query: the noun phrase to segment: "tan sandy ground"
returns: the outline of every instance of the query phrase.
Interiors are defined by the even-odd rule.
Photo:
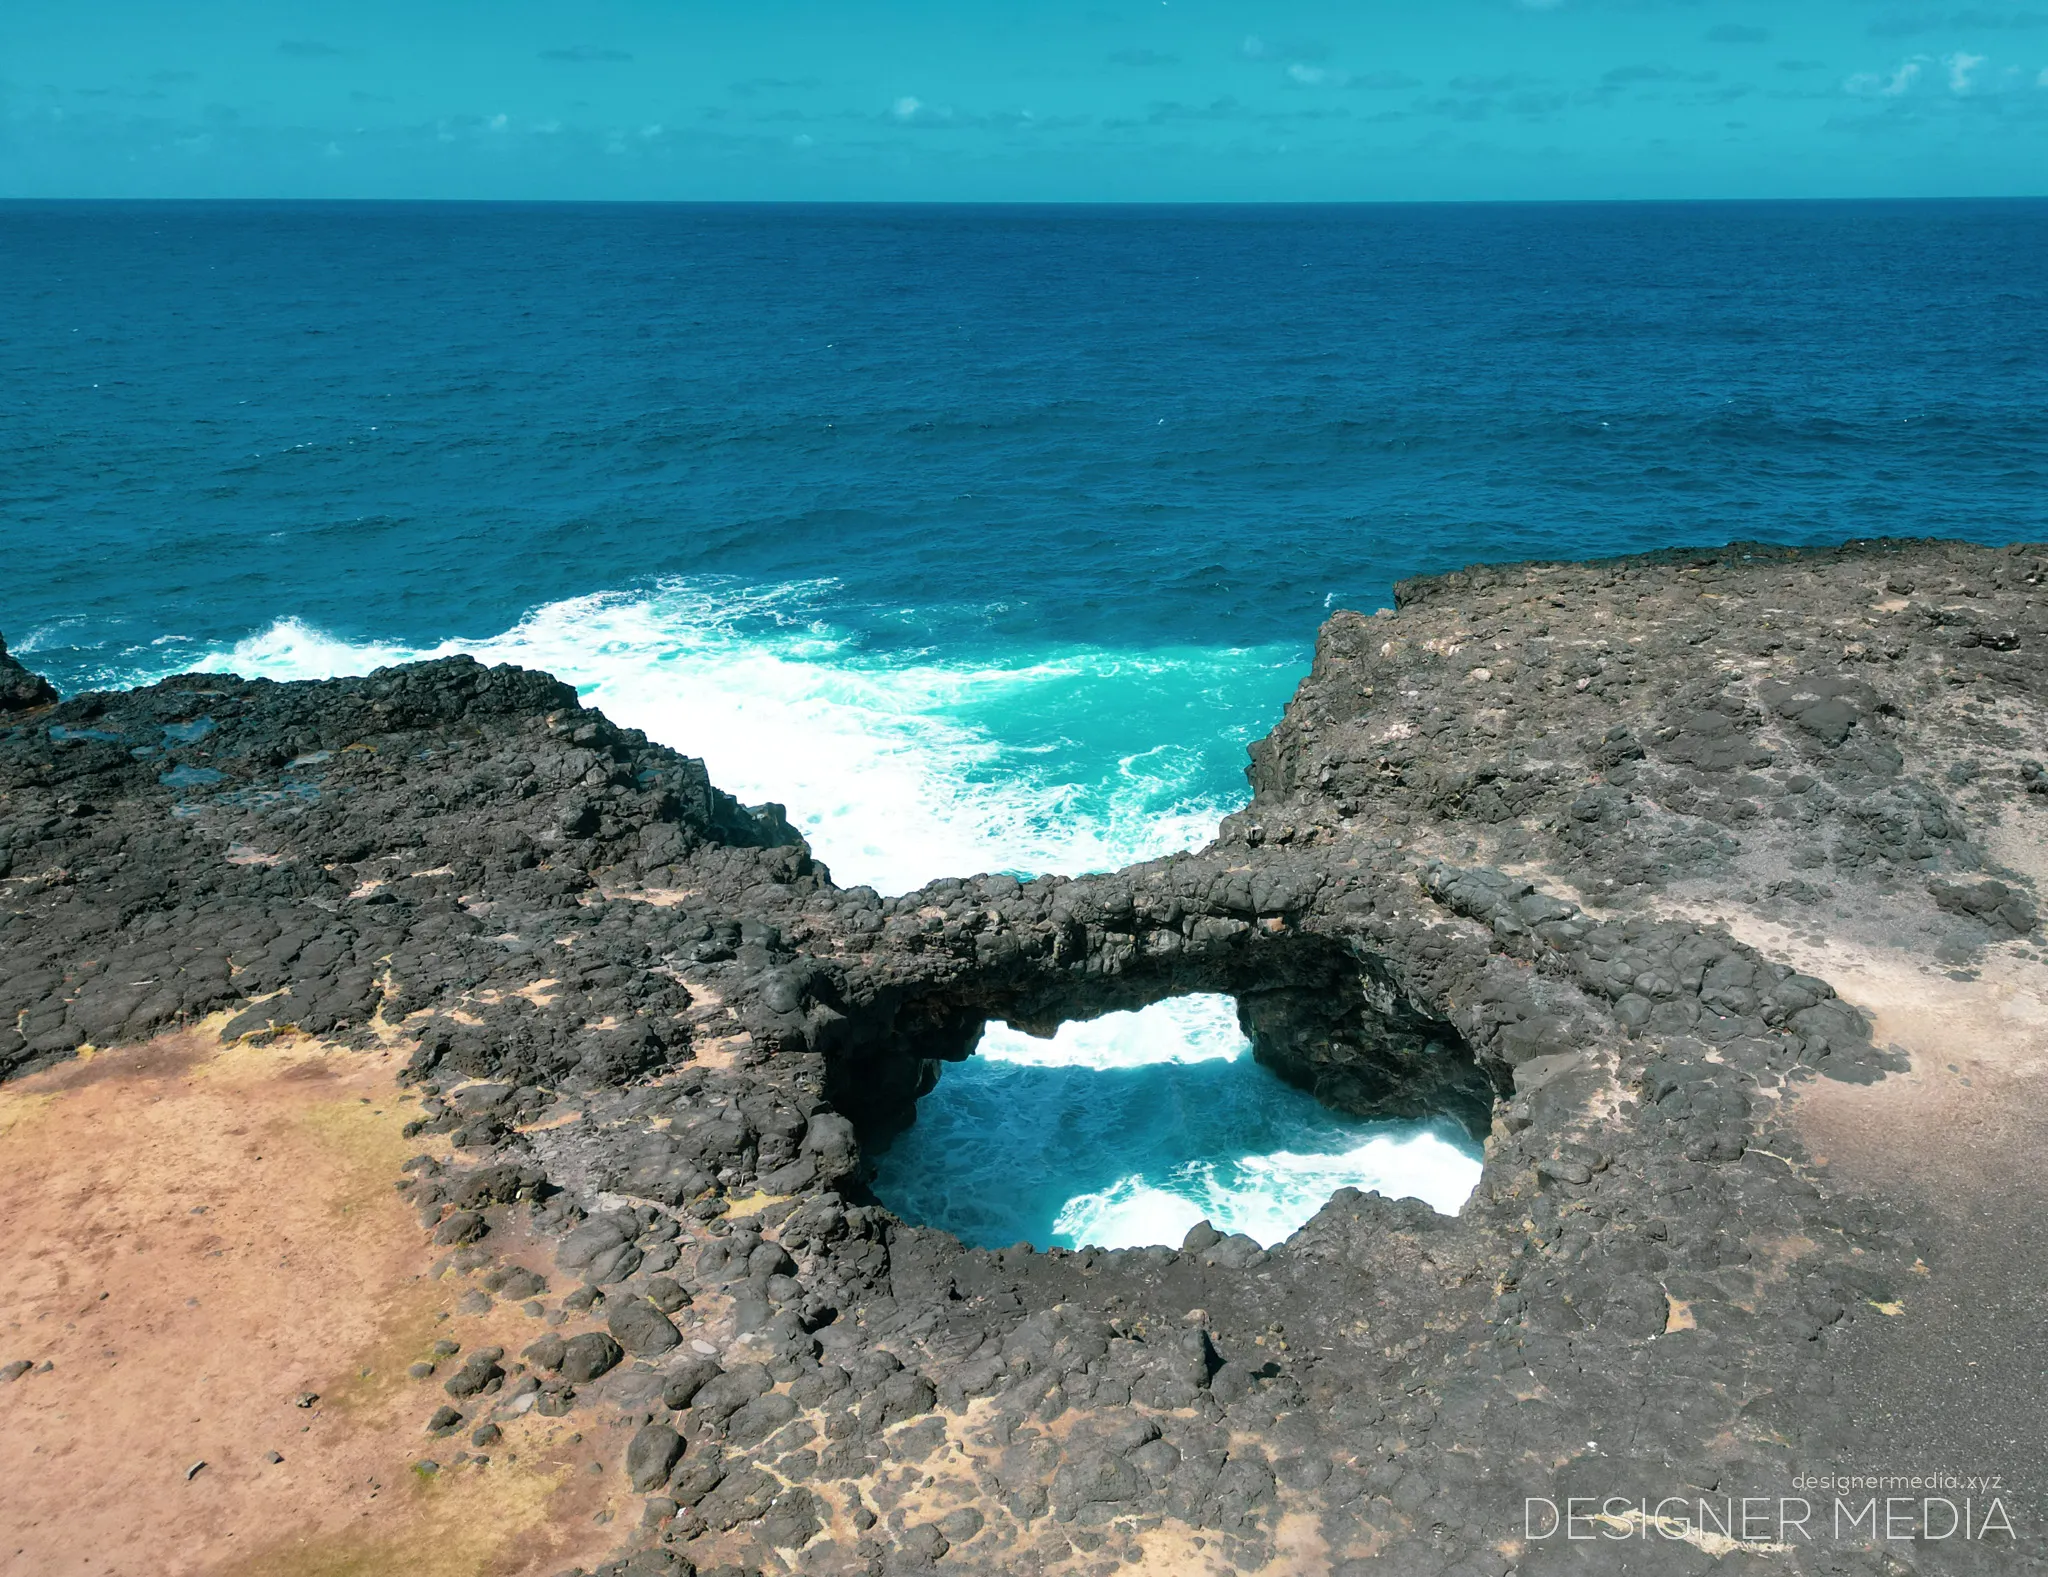
[[[1987,948],[1973,970],[1955,973],[1912,952],[1799,932],[1724,904],[1700,911],[1771,956],[1821,978],[1871,1015],[1874,1040],[1903,1049],[1912,1059],[1911,1071],[1865,1087],[1824,1081],[1806,1087],[1797,1106],[1799,1124],[1818,1154],[1859,1185],[1910,1191],[1950,1217],[1967,1217],[1973,1206],[2037,1178],[2048,1119],[2048,971],[2034,954],[2043,932],[2018,945]],[[2018,824],[1987,829],[1993,856],[2048,891],[2048,840]]]
[[[576,1419],[511,1421],[488,1466],[453,1461],[469,1442],[422,1435],[441,1386],[405,1374],[439,1336],[518,1351],[539,1327],[515,1307],[451,1315],[464,1280],[431,1276],[436,1254],[392,1185],[405,1158],[426,1146],[400,1134],[413,1112],[394,1089],[395,1052],[336,1050],[308,1040],[226,1048],[196,1033],[100,1055],[0,1087],[0,1170],[7,1200],[0,1232],[0,1365],[23,1357],[54,1368],[0,1386],[0,1572],[10,1577],[184,1577],[525,1576],[592,1562],[616,1542],[609,1512],[629,1510],[612,1440],[603,1472],[590,1470],[603,1442],[575,1435]],[[413,1470],[427,1456],[444,1464],[437,1477]]]
[[[307,1038],[226,1048],[200,1032],[86,1058],[0,1088],[0,1155],[9,1206],[0,1240],[0,1359],[54,1364],[0,1388],[0,1574],[11,1577],[541,1577],[609,1554],[640,1507],[617,1469],[623,1434],[611,1417],[512,1418],[481,1468],[466,1433],[432,1440],[421,1430],[458,1358],[425,1383],[406,1374],[440,1337],[517,1352],[544,1326],[511,1304],[473,1315],[454,1312],[474,1278],[433,1275],[448,1251],[431,1247],[393,1185],[407,1156],[446,1145],[400,1134],[417,1107],[393,1085],[398,1052],[341,1050]],[[1139,1577],[1220,1577],[1232,1568],[1214,1542],[1172,1527],[1142,1536],[1125,1553]],[[906,1503],[916,1521],[976,1498],[972,1482],[930,1478]],[[1310,1519],[1291,1518],[1277,1572],[1325,1568]],[[515,1228],[487,1240],[500,1257],[546,1267]],[[413,1469],[425,1457],[443,1465],[431,1478]]]
[[[1909,1054],[1911,1069],[1868,1086],[1820,1080],[1801,1087],[1791,1114],[1812,1152],[1840,1185],[1908,1207],[1934,1226],[1922,1273],[1881,1310],[1891,1318],[1864,1322],[1839,1351],[1838,1391],[1871,1436],[1872,1467],[1937,1466],[1949,1471],[2000,1474],[2031,1534],[2048,1518],[2048,1447],[2038,1423],[2048,1412],[2048,1240],[2038,1231],[2048,1200],[2048,969],[2029,943],[1988,948],[1972,971],[1952,971],[1901,949],[1796,934],[1729,908],[1713,915],[1767,954],[1823,978],[1872,1016],[1874,1038]],[[2046,888],[2048,860],[2015,842],[2000,853]]]

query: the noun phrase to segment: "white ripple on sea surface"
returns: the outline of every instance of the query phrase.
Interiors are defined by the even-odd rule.
[[[1234,775],[1251,732],[1246,706],[1282,696],[1299,659],[1292,651],[1198,648],[1132,654],[1082,646],[1024,652],[983,663],[865,653],[854,635],[811,616],[816,587],[749,588],[672,583],[545,604],[500,635],[420,646],[342,639],[290,618],[202,658],[196,667],[281,679],[363,674],[378,666],[462,653],[549,671],[576,685],[585,702],[658,741],[705,759],[714,781],[747,802],[780,801],[840,882],[902,893],[939,876],[993,870],[1076,873],[1115,867],[1206,843],[1220,818],[1244,799]]]

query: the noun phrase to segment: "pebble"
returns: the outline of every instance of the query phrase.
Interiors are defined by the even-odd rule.
[[[585,1332],[566,1340],[559,1368],[563,1378],[573,1383],[581,1383],[598,1378],[616,1366],[624,1355],[620,1346],[612,1337],[602,1332]]]
[[[690,1306],[693,1301],[689,1291],[671,1278],[663,1276],[655,1276],[648,1281],[646,1292],[648,1300],[665,1315],[670,1315],[682,1308]]]

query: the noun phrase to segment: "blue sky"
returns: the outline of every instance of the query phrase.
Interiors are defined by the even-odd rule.
[[[1843,0],[1277,0],[1039,0],[1038,4],[663,0],[282,0],[18,0],[0,7],[0,196],[243,196],[954,200],[1333,200],[2038,194],[2048,191],[2048,0],[1981,5]]]

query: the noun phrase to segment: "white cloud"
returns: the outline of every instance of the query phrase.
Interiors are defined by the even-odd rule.
[[[1921,75],[1928,57],[1922,56],[1906,60],[1888,76],[1883,73],[1858,73],[1848,78],[1845,84],[1848,91],[1865,96],[1898,97],[1908,92]]]
[[[2044,88],[2048,88],[2048,68],[2044,68],[2040,73],[2037,79],[2036,85]]]
[[[952,126],[975,123],[978,117],[967,117],[964,121],[951,106],[933,105],[915,96],[905,95],[895,100],[890,107],[889,118],[900,125],[925,127]]]
[[[1330,79],[1330,73],[1324,69],[1297,62],[1288,66],[1288,74],[1294,81],[1306,85],[1318,85]]]
[[[1268,47],[1262,39],[1255,35],[1247,35],[1240,45],[1240,54],[1249,59],[1265,59],[1269,52]]]
[[[1978,74],[1990,63],[1987,56],[1959,51],[1937,57],[1923,53],[1908,57],[1889,72],[1864,72],[1851,75],[1843,84],[1846,91],[1865,97],[1898,98],[1916,92],[1924,85],[1935,85],[1929,74],[1938,65],[1946,75],[1940,81],[1955,96],[1980,96],[2016,86],[2023,79],[2015,67],[1994,71],[1988,80]],[[2040,78],[2042,86],[2048,86],[2048,71]]]
[[[489,129],[495,132],[501,132],[507,130],[509,122],[506,114],[500,113],[491,117],[487,123]]]

